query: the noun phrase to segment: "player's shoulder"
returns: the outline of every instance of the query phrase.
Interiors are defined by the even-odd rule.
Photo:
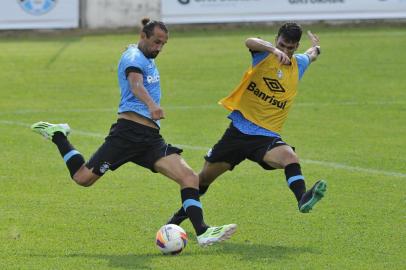
[[[145,64],[146,60],[145,56],[143,54],[139,49],[137,46],[137,44],[129,44],[126,49],[123,53],[122,56],[122,60],[123,62],[132,63],[137,63],[140,65],[141,65]]]
[[[299,53],[301,54],[295,54],[293,55],[298,63],[300,63],[298,62],[306,64],[310,63],[310,59],[308,55],[303,53]]]
[[[260,63],[262,61],[270,55],[272,55],[269,52],[265,51],[252,51],[250,50],[252,57],[252,65],[253,67]]]
[[[137,44],[129,44],[126,48],[124,52],[123,51],[123,56],[129,58],[138,56],[142,54],[138,47],[137,48]]]

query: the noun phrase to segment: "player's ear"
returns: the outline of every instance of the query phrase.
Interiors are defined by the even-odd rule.
[[[142,31],[140,34],[140,38],[143,39],[147,38],[146,37],[146,33]]]

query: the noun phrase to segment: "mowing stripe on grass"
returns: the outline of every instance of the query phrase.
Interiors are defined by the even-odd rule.
[[[333,162],[312,160],[306,159],[301,159],[302,163],[314,164],[322,166],[336,169],[340,169],[352,172],[361,172],[376,175],[383,175],[404,178],[406,178],[406,174],[405,173],[386,171],[368,168],[364,168],[356,166],[351,166],[343,164]],[[97,133],[78,130],[74,129],[76,130],[72,130],[73,133],[78,135],[90,137],[101,138],[105,138],[107,134],[103,134]],[[29,128],[32,125],[25,123],[16,121],[0,120],[0,124],[5,125],[10,125],[21,126]],[[175,146],[191,150],[206,151],[211,147],[195,146],[175,144]]]
[[[10,111],[6,111],[0,112],[0,115],[10,115],[14,114],[19,115],[30,114],[53,113],[60,113],[58,114],[67,113],[74,113],[97,112],[103,112],[114,113],[118,110],[115,108],[91,108],[87,109],[81,108],[75,109],[64,109],[63,111],[59,110],[38,110],[26,109]],[[339,106],[370,106],[393,105],[402,105],[406,104],[406,102],[398,101],[382,101],[370,102],[366,101],[364,102],[350,101],[345,102],[330,102],[320,103],[308,102],[296,103],[294,107],[302,107]],[[206,109],[222,109],[222,105],[212,104],[210,105],[181,105],[163,106],[164,109],[171,110],[177,110]]]

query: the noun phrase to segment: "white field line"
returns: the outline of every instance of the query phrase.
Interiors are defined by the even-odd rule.
[[[116,113],[118,109],[114,108],[92,108],[88,109],[82,108],[77,108],[75,109],[70,109],[56,110],[52,109],[46,110],[33,110],[27,109],[10,111],[6,111],[0,112],[0,115],[8,115],[13,114],[20,115],[31,114],[54,113],[66,114],[67,113],[76,113],[97,112],[101,112]],[[399,105],[406,104],[406,102],[396,101],[369,102],[354,102],[350,101],[348,102],[337,102],[317,103],[309,102],[297,103],[293,106],[298,107],[304,107],[319,106],[317,107],[326,106],[370,106],[393,105]],[[197,105],[163,106],[164,110],[190,110],[194,109],[198,110],[213,109],[222,109],[221,105],[215,104],[209,105]]]
[[[362,172],[370,174],[381,175],[391,176],[398,177],[406,177],[405,173],[394,172],[378,170],[376,169],[364,168],[356,166],[351,166],[343,164],[332,162],[321,161],[305,159],[301,159],[304,163],[321,165],[321,166],[333,168],[337,169],[341,169],[349,171],[353,171]]]
[[[406,178],[406,174],[405,173],[386,171],[376,169],[357,167],[359,166],[351,166],[339,163],[333,162],[312,160],[306,159],[301,159],[302,163],[314,164],[326,167],[348,171],[353,172],[361,172],[370,174],[375,175],[382,175],[395,177]],[[97,138],[104,138],[108,134],[103,134],[97,133],[78,130],[72,130],[72,133],[83,136]],[[0,125],[7,125],[22,126],[28,128],[30,127],[30,124],[25,123],[16,121],[0,120]],[[210,147],[196,146],[185,145],[175,144],[177,146],[185,149],[202,151],[206,152]]]

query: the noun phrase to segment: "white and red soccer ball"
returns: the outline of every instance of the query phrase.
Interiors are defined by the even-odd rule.
[[[175,255],[180,253],[186,246],[188,238],[186,233],[180,226],[173,224],[168,224],[161,227],[156,234],[156,246],[160,249],[162,253],[166,254]]]

